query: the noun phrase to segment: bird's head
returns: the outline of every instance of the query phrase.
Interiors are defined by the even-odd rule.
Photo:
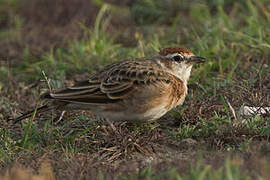
[[[190,74],[193,65],[196,64],[205,62],[205,58],[199,56],[195,56],[191,51],[186,48],[182,47],[168,47],[160,50],[159,55],[161,58],[159,61],[160,65],[167,69],[167,71],[168,71],[176,76],[186,83],[189,78]]]

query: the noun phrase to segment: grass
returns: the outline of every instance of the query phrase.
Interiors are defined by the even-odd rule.
[[[186,173],[179,173],[176,168],[170,168],[157,172],[150,167],[145,168],[141,170],[138,174],[132,174],[125,176],[121,176],[115,178],[123,180],[128,179],[152,179],[156,180],[168,178],[174,180],[202,180],[206,179],[225,180],[229,180],[236,179],[242,180],[253,179],[254,177],[248,176],[247,174],[240,170],[240,166],[242,165],[243,161],[237,157],[233,159],[226,159],[224,163],[224,167],[219,168],[215,168],[210,165],[202,165],[202,161],[199,161],[193,166],[190,165]],[[1,177],[8,180],[16,177],[18,179],[25,177],[29,177],[40,179],[55,179],[55,176],[52,170],[51,164],[45,161],[41,165],[39,169],[39,173],[37,175],[32,173],[27,169],[15,167],[5,173],[5,175]],[[98,171],[96,178],[100,180],[106,179],[102,171]],[[265,170],[264,168],[263,171],[267,171],[270,167],[265,166]],[[255,178],[261,179],[261,177],[257,177]],[[266,172],[268,175],[269,178],[269,173]]]
[[[195,165],[190,165],[188,169],[187,173],[180,174],[177,169],[173,168],[170,168],[161,172],[156,172],[149,167],[144,169],[140,172],[138,176],[133,177],[133,179],[141,179],[139,178],[148,179],[156,179],[154,180],[169,178],[167,179],[184,180],[193,180],[216,179],[223,179],[227,180],[236,179],[252,179],[252,178],[242,171],[239,168],[242,163],[243,162],[239,159],[226,159],[224,163],[224,167],[219,168],[215,168],[210,165],[205,164],[203,165],[202,166],[202,162],[198,161]],[[131,177],[127,178],[128,179]]]
[[[77,21],[76,26],[81,34],[80,38],[65,41],[48,49],[42,49],[45,43],[39,38],[40,47],[30,43],[34,35],[34,28],[41,28],[20,13],[21,3],[14,1],[10,2],[0,0],[0,4],[7,9],[0,9],[0,18],[6,27],[0,29],[0,56],[1,60],[0,73],[0,164],[3,169],[10,167],[16,162],[36,171],[44,159],[49,159],[55,172],[57,178],[71,177],[75,178],[79,173],[82,178],[92,176],[102,180],[115,175],[120,179],[269,179],[269,149],[270,123],[269,114],[262,116],[240,117],[238,111],[242,105],[264,107],[269,106],[270,73],[269,69],[270,29],[270,5],[267,0],[257,1],[253,0],[241,1],[217,1],[205,0],[190,2],[183,2],[181,6],[178,1],[170,1],[164,10],[164,1],[155,1],[147,0],[132,4],[129,8],[110,4],[100,1],[93,2],[100,8],[98,13],[93,15],[96,19],[91,26]],[[193,69],[189,85],[189,92],[184,105],[171,111],[157,123],[149,124],[127,124],[123,122],[115,124],[119,132],[115,133],[101,120],[96,118],[89,112],[66,112],[62,117],[61,112],[50,112],[41,116],[35,115],[17,126],[6,121],[7,116],[15,116],[40,104],[38,96],[50,87],[57,88],[70,85],[75,81],[88,77],[88,73],[94,73],[106,65],[118,60],[155,55],[162,46],[183,45],[191,49],[196,54],[207,58],[207,62]],[[50,27],[57,32],[57,25]],[[13,51],[7,53],[7,48]],[[29,32],[25,36],[26,28]],[[46,78],[46,81],[39,81]]]

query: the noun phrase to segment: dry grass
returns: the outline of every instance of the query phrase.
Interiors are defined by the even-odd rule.
[[[7,170],[6,169],[1,177],[0,175],[0,179],[5,180],[55,180],[55,176],[51,165],[49,162],[45,161],[46,162],[42,162],[37,174],[33,173],[33,170],[24,168],[19,165],[15,165],[15,166]]]

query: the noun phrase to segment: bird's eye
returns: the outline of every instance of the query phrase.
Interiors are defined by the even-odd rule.
[[[177,55],[173,56],[173,59],[177,62],[179,62],[183,60],[183,59],[180,55]]]

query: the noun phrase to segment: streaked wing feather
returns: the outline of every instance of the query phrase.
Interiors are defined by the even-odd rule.
[[[93,75],[89,80],[77,83],[72,87],[52,93],[50,94],[52,98],[57,99],[64,101],[74,102],[81,103],[109,103],[120,100],[128,96],[135,90],[137,86],[144,86],[157,81],[162,81],[169,82],[168,76],[165,72],[160,69],[159,65],[150,59],[145,59],[134,61],[134,60],[118,62],[113,64],[106,67],[101,71],[97,74]]]
[[[100,89],[101,87],[101,91],[104,93],[112,93],[117,92],[130,88],[133,84],[133,82],[121,82],[123,83],[118,82],[116,83],[102,83]]]

